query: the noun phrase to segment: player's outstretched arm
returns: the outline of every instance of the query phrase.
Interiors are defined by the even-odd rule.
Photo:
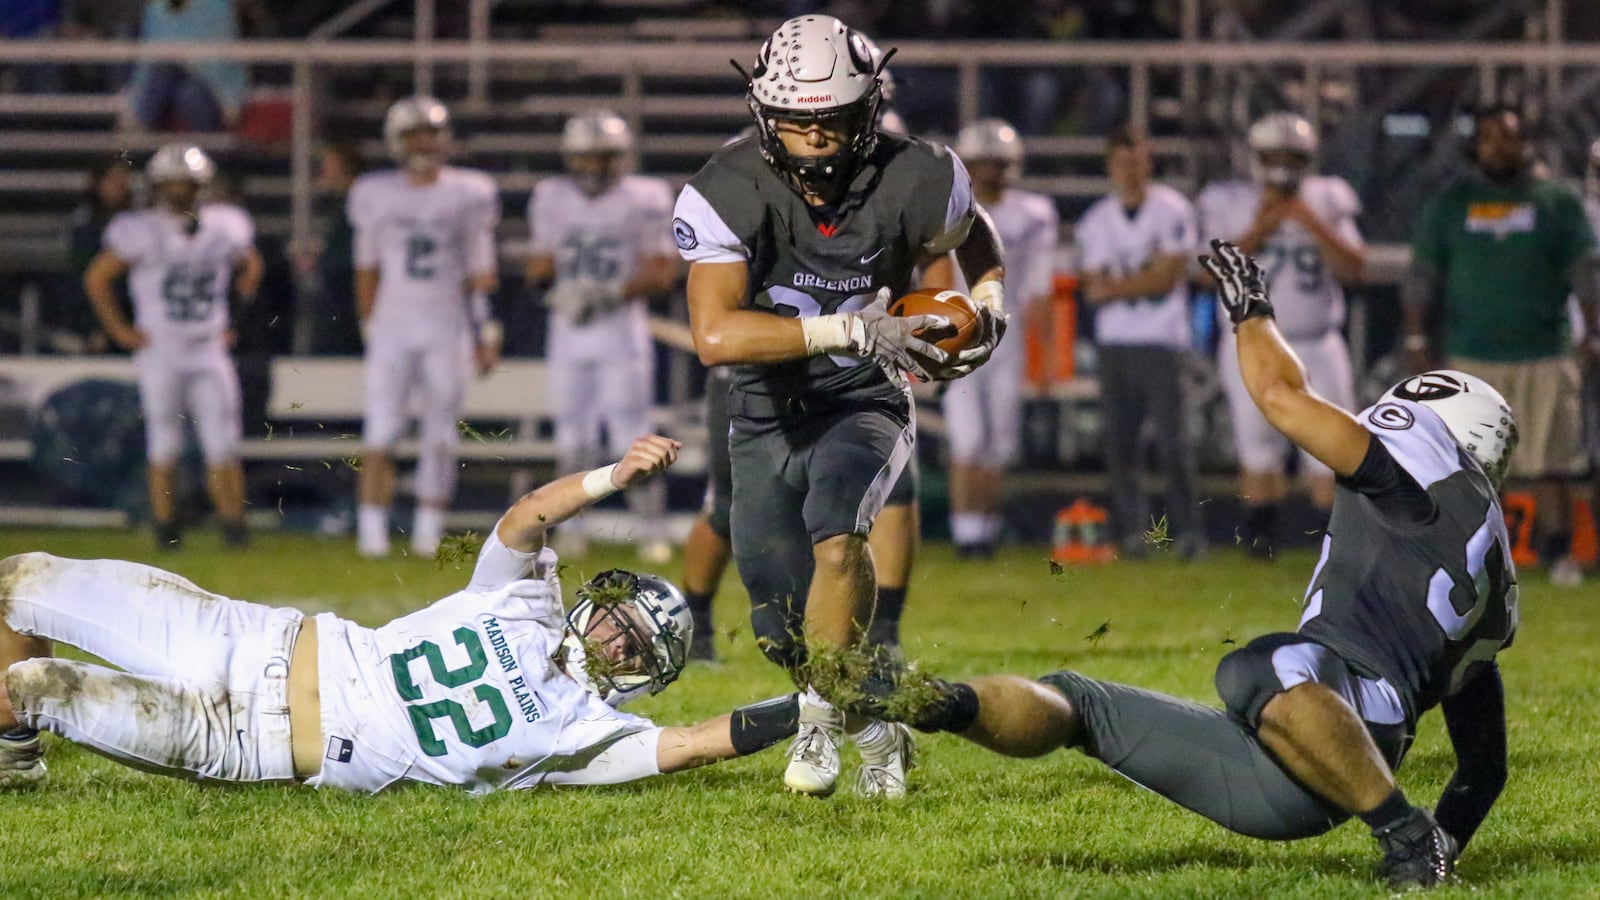
[[[619,462],[593,470],[563,476],[538,488],[521,498],[500,520],[495,533],[506,547],[520,554],[537,553],[544,545],[546,531],[603,498],[664,471],[676,461],[682,448],[681,442],[656,435],[637,438]]]
[[[1491,662],[1458,692],[1443,701],[1442,709],[1448,731],[1457,759],[1457,767],[1436,808],[1435,819],[1456,840],[1458,847],[1465,847],[1500,794],[1507,777],[1506,727],[1503,686],[1497,665]]]
[[[1234,324],[1241,377],[1251,397],[1266,419],[1286,437],[1341,476],[1353,476],[1367,453],[1371,437],[1350,413],[1318,396],[1308,385],[1305,368],[1277,330],[1259,266],[1230,242],[1212,241],[1214,255],[1200,257],[1201,264],[1218,283],[1219,298]]]
[[[757,752],[794,735],[798,726],[798,694],[791,694],[743,707],[693,726],[663,728],[657,746],[657,767],[662,774],[698,767]]]
[[[754,364],[780,362],[804,358],[810,355],[801,320],[754,312],[743,308],[750,274],[745,262],[697,262],[690,265],[687,288],[691,327],[698,355],[703,365]]]

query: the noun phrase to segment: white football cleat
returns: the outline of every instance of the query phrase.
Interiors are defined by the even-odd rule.
[[[0,734],[0,790],[18,790],[42,787],[49,778],[43,758],[43,748],[38,732],[34,731],[29,737],[17,738]]]
[[[820,797],[825,797],[833,793],[841,768],[839,745],[842,734],[840,729],[812,723],[800,725],[798,733],[789,751],[790,761],[784,776],[784,784],[789,791]]]
[[[674,552],[671,543],[664,540],[653,540],[642,545],[638,552],[640,560],[650,565],[664,565],[672,561]]]
[[[911,730],[902,723],[887,724],[891,736],[886,747],[861,748],[862,766],[857,779],[856,787],[858,795],[871,798],[898,799],[906,796],[907,788],[906,773],[915,766],[914,756],[915,745]]]

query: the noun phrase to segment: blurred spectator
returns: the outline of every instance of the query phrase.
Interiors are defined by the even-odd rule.
[[[1198,244],[1196,214],[1186,197],[1169,186],[1153,183],[1150,140],[1143,132],[1123,125],[1108,137],[1107,170],[1115,190],[1091,206],[1077,225],[1084,300],[1095,309],[1095,336],[1099,351],[1101,405],[1105,421],[1105,451],[1122,557],[1139,557],[1168,540],[1166,527],[1153,521],[1141,481],[1142,432],[1147,421],[1157,429],[1156,445],[1167,484],[1164,524],[1170,520],[1181,556],[1189,560],[1205,554],[1206,544],[1195,494],[1196,456],[1190,431],[1183,377],[1190,337],[1186,267]]]
[[[111,219],[119,213],[131,209],[134,204],[132,163],[126,156],[116,156],[95,166],[89,174],[83,203],[72,212],[69,222],[69,270],[62,282],[62,287],[52,298],[50,323],[84,339],[84,352],[101,353],[110,350],[110,342],[82,291],[83,277],[90,263],[101,250],[104,232]],[[126,283],[119,280],[117,290],[120,305],[124,310],[131,309]]]
[[[353,230],[344,212],[350,186],[368,168],[358,146],[354,142],[334,142],[323,146],[316,188],[321,192],[322,216],[319,245],[299,257],[302,271],[306,276],[311,299],[309,306],[310,353],[324,355],[361,355],[363,347],[355,300]]]
[[[1443,363],[1484,379],[1500,390],[1516,414],[1520,439],[1510,465],[1509,484],[1520,482],[1535,493],[1539,549],[1555,583],[1571,585],[1582,581],[1581,570],[1570,554],[1573,481],[1587,468],[1581,445],[1580,375],[1569,332],[1568,295],[1575,294],[1582,312],[1581,354],[1600,361],[1600,291],[1596,283],[1596,240],[1579,197],[1571,189],[1534,171],[1523,117],[1511,108],[1491,108],[1478,113],[1472,150],[1476,170],[1448,185],[1425,206],[1415,232],[1412,268],[1403,287],[1408,363],[1416,373],[1436,367],[1442,357],[1431,350],[1430,315],[1437,297],[1442,297]],[[1446,389],[1427,380],[1417,390]]]
[[[57,36],[63,20],[62,0],[0,0],[0,37],[20,40],[49,39]],[[10,88],[24,93],[58,93],[63,90],[62,69],[58,64],[37,62],[21,64],[9,71],[14,86]]]
[[[237,120],[249,86],[244,65],[230,60],[213,60],[205,62],[141,61],[134,71],[132,86],[134,116],[141,128],[159,130],[176,126],[198,131],[218,131]],[[141,36],[144,41],[190,42],[232,42],[239,38],[239,22],[234,0],[149,0],[145,7]]]

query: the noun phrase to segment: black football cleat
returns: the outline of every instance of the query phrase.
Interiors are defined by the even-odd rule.
[[[1440,827],[1428,811],[1418,808],[1403,819],[1373,833],[1385,855],[1376,872],[1391,891],[1439,886],[1452,880],[1457,846],[1453,838]]]

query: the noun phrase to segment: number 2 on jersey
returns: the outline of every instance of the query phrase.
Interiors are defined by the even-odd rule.
[[[433,681],[446,688],[463,687],[482,678],[489,662],[483,644],[474,628],[463,626],[452,632],[452,636],[465,651],[469,660],[454,670],[447,665],[438,644],[425,640],[407,650],[390,655],[391,673],[400,698],[411,703],[407,707],[411,723],[424,753],[432,758],[448,754],[448,746],[434,734],[434,719],[448,718],[460,741],[469,747],[480,748],[509,734],[513,719],[501,691],[489,683],[478,684],[472,691],[474,697],[493,714],[493,721],[481,727],[474,728],[463,705],[450,697],[423,703],[424,692],[414,679],[410,664],[419,657],[426,658]]]
[[[437,248],[437,242],[427,234],[413,233],[407,237],[405,269],[408,277],[419,280],[428,280],[433,278],[436,272],[432,257]]]

